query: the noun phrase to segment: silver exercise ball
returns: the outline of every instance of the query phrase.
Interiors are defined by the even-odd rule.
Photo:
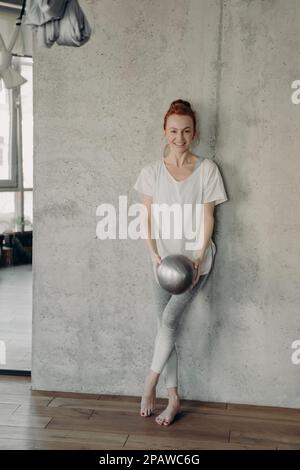
[[[157,275],[160,286],[169,292],[176,295],[180,294],[186,291],[192,284],[194,274],[195,270],[192,260],[183,255],[169,255],[162,259],[161,263],[157,267]]]

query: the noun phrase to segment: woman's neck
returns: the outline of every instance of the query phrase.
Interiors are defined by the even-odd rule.
[[[192,157],[192,155],[188,150],[182,154],[178,154],[170,152],[170,154],[166,157],[166,161],[169,163],[170,163],[179,168],[186,165],[191,164],[193,160],[191,157]]]

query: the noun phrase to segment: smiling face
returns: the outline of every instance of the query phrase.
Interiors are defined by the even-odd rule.
[[[195,135],[192,116],[187,115],[183,115],[173,114],[168,117],[166,125],[165,134],[166,137],[171,150],[177,154],[182,153],[187,151]]]

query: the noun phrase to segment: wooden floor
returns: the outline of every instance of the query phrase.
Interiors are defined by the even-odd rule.
[[[18,377],[0,376],[0,449],[142,449],[146,450],[157,449],[161,450],[192,449],[300,449],[300,409],[277,408],[182,400],[182,413],[170,427],[157,425],[154,418],[166,405],[166,399],[158,399],[154,416],[144,418],[139,415],[140,397],[133,397],[32,391],[30,378]]]
[[[0,369],[31,370],[31,352],[32,330],[32,264],[26,265],[22,265],[0,268],[0,340],[5,343],[6,355],[6,364],[0,363]]]

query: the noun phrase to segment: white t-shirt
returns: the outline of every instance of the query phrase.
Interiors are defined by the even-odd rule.
[[[185,211],[184,204],[190,204],[191,211],[189,215],[183,216],[181,220],[182,230],[182,235],[178,239],[178,233],[175,237],[174,226],[169,239],[164,239],[157,221],[162,219],[152,219],[156,225],[159,235],[156,239],[156,244],[158,253],[161,259],[170,254],[182,254],[193,260],[196,259],[196,250],[187,245],[196,240],[196,235],[193,237],[186,238],[187,229],[191,228],[198,237],[203,223],[203,211],[201,217],[196,218],[196,204],[202,205],[203,203],[215,201],[215,206],[228,200],[221,175],[217,165],[213,160],[199,156],[192,174],[182,181],[177,181],[171,174],[165,166],[164,157],[160,159],[143,167],[133,187],[134,189],[143,194],[152,196],[153,200],[153,204],[167,204],[169,208],[175,203],[179,204],[183,212]],[[212,239],[211,239],[205,252],[201,266],[201,274],[205,274],[209,272],[216,252],[216,246]],[[155,269],[153,264],[153,269],[156,281],[158,281]]]

